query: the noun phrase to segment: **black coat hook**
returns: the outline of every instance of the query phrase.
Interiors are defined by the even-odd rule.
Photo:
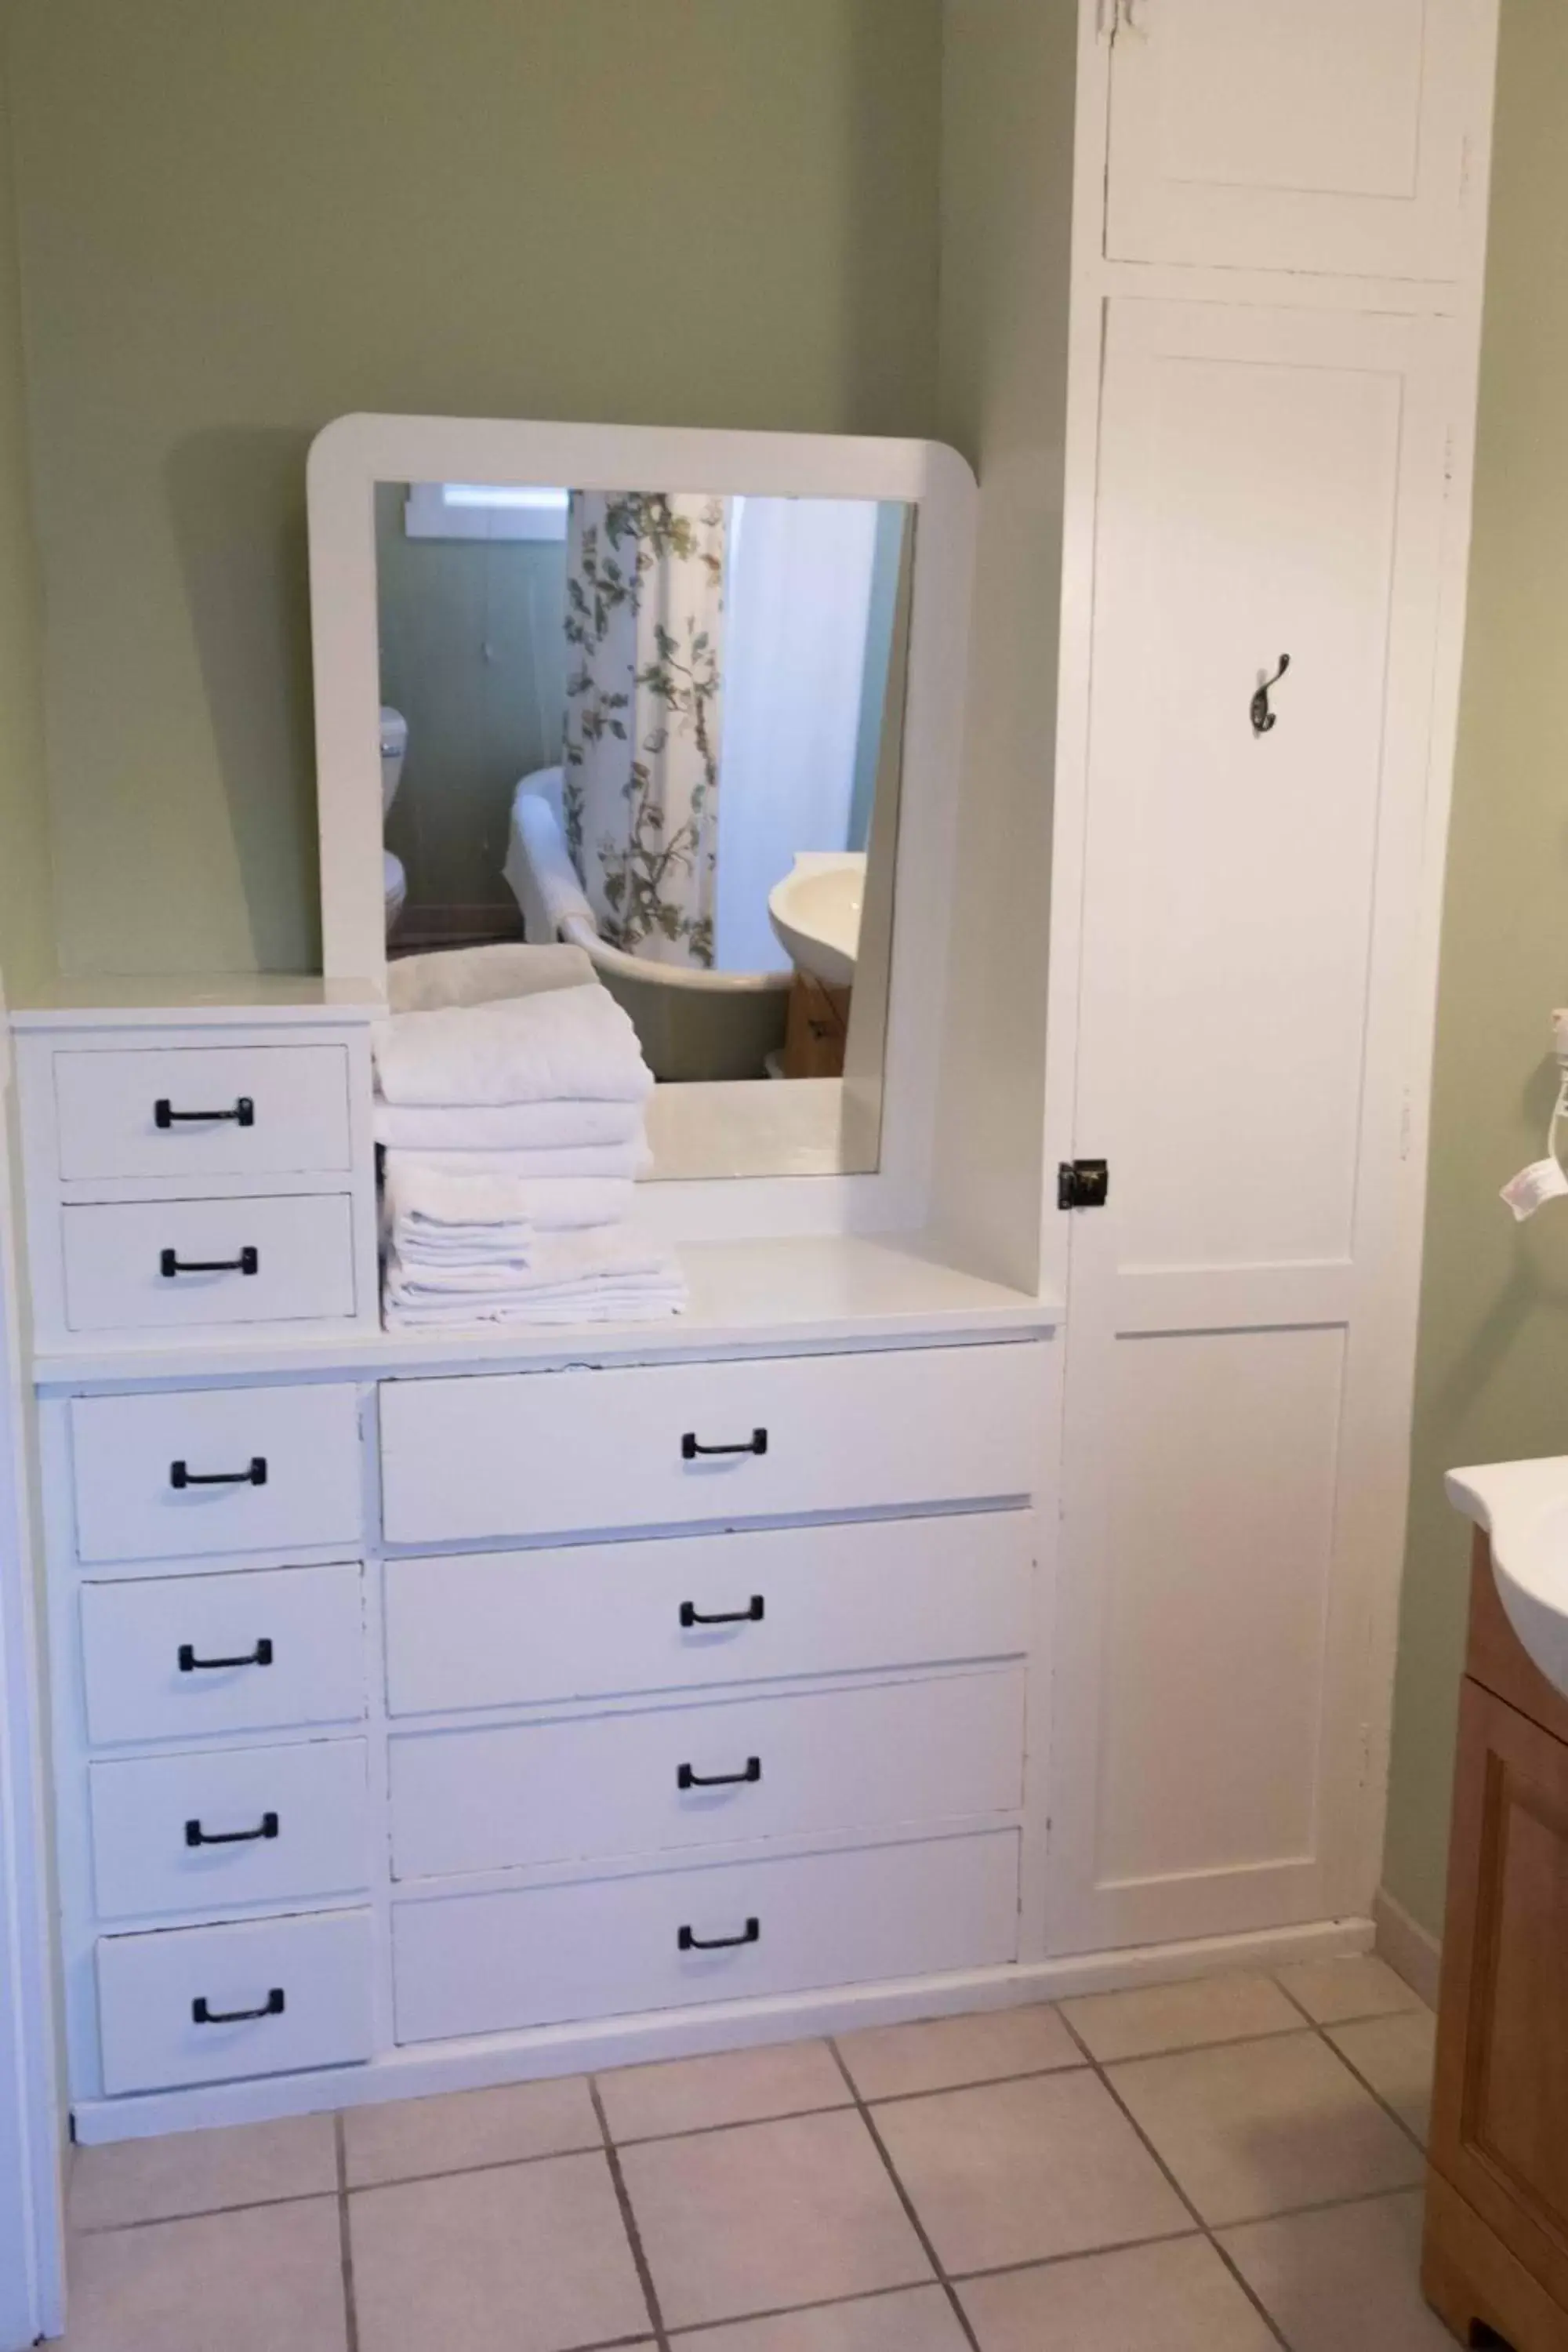
[[[1253,695],[1250,704],[1250,720],[1254,735],[1260,737],[1272,730],[1277,722],[1277,715],[1269,709],[1269,691],[1290,668],[1290,656],[1283,653],[1279,658],[1279,666],[1273,676],[1261,682]]]

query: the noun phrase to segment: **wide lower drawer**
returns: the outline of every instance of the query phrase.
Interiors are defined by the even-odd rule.
[[[1036,1530],[1032,1513],[1011,1511],[501,1553],[389,1560],[384,1571],[388,1706],[400,1716],[1000,1657],[1026,1651]]]
[[[352,1385],[291,1386],[77,1398],[69,1405],[79,1557],[86,1562],[359,1545],[363,1513],[357,1392]]]
[[[60,1177],[66,1179],[238,1176],[349,1170],[352,1161],[348,1055],[342,1045],[61,1050],[53,1056]]]
[[[425,1546],[508,1535],[542,1535],[1021,1498],[1034,1487],[1041,1438],[1040,1349],[1025,1343],[718,1363],[391,1381],[380,1384],[384,1535],[392,1545]]]
[[[784,1836],[925,1828],[1011,1811],[1022,1800],[1024,1670],[1017,1668],[824,1693],[749,1697],[569,1721],[401,1737],[391,1744],[393,1871],[401,1878],[447,1875],[574,1859],[602,1859]]]
[[[80,1595],[84,1683],[89,1738],[98,1747],[275,1728],[301,1728],[363,1718],[367,1703],[362,1570],[349,1566],[233,1572],[85,1585]]]
[[[70,1330],[181,1328],[198,1325],[349,1319],[356,1311],[351,1202],[347,1194],[300,1195],[65,1206],[60,1212],[67,1321]]]
[[[736,1864],[551,1888],[398,1903],[393,1910],[396,2039],[403,2043],[829,1986],[1003,1964],[1016,1958],[1018,1834],[1009,1830],[854,1852]]]
[[[96,1946],[104,2092],[109,2095],[368,2061],[374,2053],[372,1914],[358,1908],[269,1920],[102,1937]]]
[[[370,1841],[366,1742],[352,1738],[93,1763],[89,1773],[95,1890],[100,1916],[109,1918],[217,1910],[259,1902],[298,1900],[358,1892],[370,1884]]]

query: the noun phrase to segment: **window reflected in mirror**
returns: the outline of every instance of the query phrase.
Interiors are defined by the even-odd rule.
[[[376,488],[385,906],[389,957],[506,941],[576,943],[630,1016],[659,1087],[649,1125],[661,1174],[715,1173],[731,1131],[734,1172],[868,1172],[878,1166],[914,508],[889,501],[422,481]],[[783,1091],[735,1120],[735,1081]]]

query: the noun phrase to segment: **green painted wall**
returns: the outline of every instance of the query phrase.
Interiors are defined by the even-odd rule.
[[[409,721],[409,743],[401,786],[387,828],[387,844],[404,862],[408,883],[404,937],[435,910],[499,910],[486,935],[521,927],[517,903],[502,876],[514,788],[522,774],[560,761],[565,691],[565,542],[409,539],[404,525],[405,485],[381,484],[376,503],[382,696]]]
[[[1441,1929],[1452,1756],[1463,1647],[1468,1533],[1442,1499],[1442,1472],[1458,1464],[1568,1450],[1568,1212],[1556,1205],[1518,1228],[1496,1197],[1499,1185],[1542,1151],[1555,1084],[1548,1016],[1568,995],[1568,142],[1563,132],[1568,78],[1568,13],[1558,0],[1504,0],[1468,640],[1445,917],[1408,1550],[1403,1601],[1385,1875],[1388,1889],[1433,1933]]]
[[[318,951],[304,556],[303,458],[311,433],[336,413],[369,408],[922,435],[934,421],[940,0],[9,0],[37,511],[49,611],[48,720],[64,962],[78,971],[309,967]]]
[[[0,58],[0,973],[13,992],[46,976],[53,962],[53,921],[43,731],[39,595],[30,520],[7,86]]]

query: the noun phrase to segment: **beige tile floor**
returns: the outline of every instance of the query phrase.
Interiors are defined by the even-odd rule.
[[[1453,2342],[1420,2301],[1416,2275],[1432,2016],[1381,1962],[1364,1958],[1207,1979],[739,2053],[77,2152],[73,2172],[70,2352],[574,2352],[631,2346],[691,2352],[1441,2352]]]

